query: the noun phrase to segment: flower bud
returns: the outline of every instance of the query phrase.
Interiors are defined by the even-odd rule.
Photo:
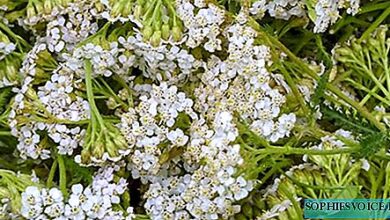
[[[170,26],[167,24],[163,24],[161,29],[162,35],[162,39],[167,40],[169,39],[170,33]]]
[[[385,42],[386,40],[386,32],[388,31],[388,27],[386,26],[381,26],[377,29],[378,33],[377,31],[377,37],[380,42]]]
[[[62,5],[64,7],[68,6],[71,2],[72,1],[74,0],[58,0],[60,1],[60,5]]]
[[[314,177],[316,183],[315,184],[319,186],[322,186],[324,183],[323,178],[320,172],[316,171],[312,171],[312,173]]]
[[[341,56],[348,56],[352,54],[353,52],[351,49],[343,47],[338,48],[336,50],[336,54],[340,55]]]
[[[172,29],[172,34],[173,40],[177,42],[181,40],[182,38],[182,32],[179,26],[174,26]]]
[[[91,158],[91,154],[89,150],[87,149],[83,149],[81,152],[81,159],[82,163],[89,163]]]
[[[139,19],[143,14],[143,9],[141,5],[136,5],[134,10],[133,14],[135,18],[135,19]]]
[[[97,158],[102,158],[102,157],[104,153],[104,144],[103,142],[98,140],[92,147],[93,147],[92,152],[92,156],[96,157]]]
[[[379,40],[378,39],[370,38],[368,41],[369,48],[370,47],[373,49],[378,49],[380,48],[380,44],[381,44]]]
[[[353,61],[349,58],[344,56],[338,56],[340,57],[336,57],[336,60],[342,63],[346,63],[351,62]]]
[[[43,4],[44,12],[46,14],[50,14],[52,10],[52,0],[45,0]]]
[[[358,43],[355,41],[354,40],[351,44],[352,48],[352,50],[358,52],[362,51],[362,46]]]
[[[313,183],[313,178],[311,174],[309,173],[307,173],[301,170],[297,170],[296,172],[295,170],[296,178],[299,182],[300,182],[310,185]]]
[[[117,157],[118,155],[117,149],[115,145],[111,139],[112,138],[106,138],[105,146],[106,150],[110,157]]]
[[[121,199],[121,200],[124,206],[127,207],[130,205],[130,199],[131,201],[130,193],[127,191],[126,191],[122,194]]]
[[[152,36],[150,40],[151,41],[151,45],[155,47],[159,46],[160,45],[161,37],[161,31],[155,31]]]
[[[122,150],[127,148],[127,143],[124,137],[121,134],[117,135],[114,139],[113,137],[113,141],[115,145],[116,147],[117,145],[117,148]]]
[[[284,181],[280,183],[279,188],[280,188],[284,187],[286,190],[287,191],[294,194],[296,193],[297,186],[296,188],[295,185],[288,180],[286,179],[284,180],[282,180]]]
[[[142,33],[144,41],[148,41],[152,35],[153,34],[153,30],[151,26],[150,25],[146,25],[146,27],[145,25],[142,31]]]
[[[97,10],[97,12],[102,12],[103,11],[105,6],[100,2],[95,2],[95,5],[94,6]]]
[[[38,97],[35,90],[30,87],[29,87],[26,92],[25,94],[29,99],[34,100],[38,100]]]
[[[45,71],[40,68],[35,68],[35,75],[34,75],[36,79],[44,78],[48,77],[48,75]]]
[[[108,109],[112,110],[116,108],[117,106],[117,104],[114,98],[113,97],[109,97],[107,101],[106,100],[106,104],[108,108]]]

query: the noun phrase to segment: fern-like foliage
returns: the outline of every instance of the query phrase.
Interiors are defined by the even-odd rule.
[[[352,132],[357,135],[362,134],[371,134],[379,131],[376,127],[368,122],[367,121],[364,117],[360,116],[360,114],[356,112],[351,112],[347,109],[339,107],[335,107],[330,105],[326,105],[322,104],[321,107],[321,111],[323,114],[323,119],[332,121],[335,125]]]
[[[381,132],[378,132],[371,134],[364,137],[360,140],[361,151],[357,154],[360,157],[366,157],[370,156],[374,154],[384,147],[386,147],[390,144],[390,140],[389,135]]]
[[[360,147],[360,151],[354,155],[360,157],[368,157],[373,155],[381,149],[389,146],[390,142],[390,135],[386,132],[382,132],[378,130],[375,126],[368,122],[361,116],[357,113],[352,113],[345,109],[341,109],[335,110],[335,108],[331,106],[321,105],[321,109],[323,114],[323,118],[334,122],[334,124],[343,129],[348,130],[354,133],[358,139]]]

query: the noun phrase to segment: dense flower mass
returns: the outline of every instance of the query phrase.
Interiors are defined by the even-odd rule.
[[[65,220],[100,219],[104,220],[255,219],[303,219],[302,200],[308,198],[387,198],[390,190],[389,117],[390,97],[390,40],[389,35],[390,3],[383,0],[252,0],[246,1],[204,0],[4,0],[0,2],[0,219]]]
[[[133,212],[132,208],[128,208],[126,212],[112,210],[114,204],[119,204],[120,200],[119,196],[125,192],[127,184],[125,179],[121,178],[116,182],[114,182],[114,176],[113,172],[118,171],[119,166],[113,167],[101,167],[93,177],[93,181],[91,185],[84,188],[82,184],[75,184],[71,186],[71,191],[66,202],[63,194],[59,189],[55,188],[47,189],[49,188],[40,188],[36,186],[28,186],[21,195],[21,200],[22,204],[21,215],[28,219],[108,219],[124,219],[129,220],[133,219]]]

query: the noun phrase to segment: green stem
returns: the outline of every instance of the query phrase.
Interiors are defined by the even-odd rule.
[[[154,13],[155,7],[152,6],[155,5],[157,0],[153,0],[153,2],[150,2],[149,6],[148,6],[146,11],[143,16],[143,20],[147,20],[151,13]],[[150,22],[149,20],[148,24]],[[147,3],[146,5],[148,5]]]
[[[57,159],[59,167],[59,181],[60,189],[64,196],[68,195],[67,194],[67,184],[66,173],[66,169],[64,161],[63,156],[59,155],[58,154]]]
[[[155,7],[153,8],[153,12],[152,17],[147,23],[148,26],[152,24],[153,23],[158,24],[156,23],[160,22],[160,20],[161,18],[159,14],[160,14],[161,7],[162,1],[163,0],[156,0],[156,2],[157,2]],[[157,19],[158,16],[158,21]]]
[[[360,42],[368,38],[371,33],[387,18],[390,14],[390,7],[388,7],[372,24],[368,29],[364,32],[359,40],[359,42]]]
[[[373,182],[371,191],[370,192],[371,196],[369,196],[373,199],[377,198],[377,191],[380,185],[378,184],[382,183],[384,175],[385,175],[385,169],[380,169],[379,172],[380,173],[375,175],[371,172],[369,173],[371,181],[372,182]],[[388,184],[388,180],[386,178],[385,183],[386,184]],[[386,190],[386,187],[383,188],[385,188],[384,191]],[[384,199],[386,198],[385,196]]]
[[[107,93],[102,86],[103,89],[100,91],[104,91],[102,92],[107,94],[106,95],[113,97],[117,103],[118,102],[121,105],[127,109],[128,107],[129,106],[118,97],[118,96],[112,89],[104,79],[100,79],[100,80],[105,87],[108,91]],[[97,79],[96,82],[98,83]]]
[[[359,104],[362,106],[372,97],[370,96],[373,96],[378,95],[376,93],[379,88],[376,84],[372,89],[367,91],[368,94],[361,100]],[[382,84],[386,79],[387,78],[383,75],[382,74],[382,78],[379,79]],[[357,87],[363,86],[365,88],[364,86],[359,83],[359,86]],[[383,99],[382,96],[381,98]],[[378,98],[377,96],[376,98]],[[387,103],[386,101],[385,103]],[[390,102],[389,103],[390,105]]]
[[[303,154],[312,155],[326,155],[343,154],[347,154],[355,152],[359,151],[358,150],[358,148],[343,148],[328,150],[319,150],[303,148],[280,147],[274,147],[272,146],[266,149],[257,149],[256,152],[260,154],[275,154],[294,155],[292,154],[301,155],[305,155]]]
[[[31,46],[22,38],[14,33],[13,33],[11,29],[5,25],[4,24],[3,22],[0,22],[0,28],[2,29],[8,34],[17,42],[19,42],[24,46],[28,48]]]
[[[56,170],[57,169],[58,161],[56,160],[54,160],[51,168],[49,174],[46,185],[48,189],[49,188],[53,185],[52,184]]]
[[[389,184],[390,178],[390,173],[388,167],[389,169],[389,163],[387,164],[385,169],[381,169],[381,170],[385,170],[386,171],[385,178],[385,182],[384,186],[383,197],[381,198],[385,199],[388,198],[388,194],[390,186],[390,182]]]
[[[390,76],[386,75],[385,74],[388,87],[387,89],[384,87],[380,80],[378,80],[378,79],[373,72],[372,68],[371,59],[369,52],[366,50],[363,52],[361,52],[361,56],[363,60],[361,60],[352,55],[355,61],[360,67],[360,69],[368,75],[369,75],[374,82],[379,88],[386,96],[389,100],[390,98],[390,91],[389,93],[390,87]],[[366,56],[368,65],[365,65],[363,59],[364,61],[364,55]],[[362,74],[365,75],[364,73]]]
[[[382,3],[371,3],[364,6],[360,8],[360,12],[359,10],[358,15],[363,14],[374,11],[378,10],[382,10],[390,7],[390,2],[384,2]]]
[[[9,131],[0,131],[0,136],[12,136],[11,132]]]
[[[101,127],[103,128],[104,126],[104,121],[100,114],[95,102],[94,98],[92,82],[92,65],[90,60],[85,60],[84,64],[85,68],[85,81],[87,93],[87,98],[90,106],[91,112],[91,118],[92,120],[95,116],[98,121]]]
[[[348,79],[347,82],[349,82],[356,88],[361,90],[367,92],[367,94],[365,97],[359,104],[362,106],[366,103],[371,96],[372,96],[382,102],[386,104],[386,105],[390,105],[390,101],[389,100],[384,98],[380,96],[374,91],[378,90],[374,88],[379,88],[376,86],[371,90],[367,88],[361,84],[351,79]]]
[[[177,17],[176,10],[171,3],[171,1],[167,0],[163,0],[168,9],[173,16],[173,26],[176,26],[177,24]]]
[[[310,110],[307,106],[304,99],[303,98],[297,87],[295,82],[293,80],[288,71],[284,68],[282,64],[280,64],[280,70],[282,73],[287,82],[291,89],[294,95],[297,99],[302,108],[303,111],[306,116],[307,117],[311,116],[311,114]]]
[[[359,25],[365,27],[369,26],[371,23],[364,21],[361,20],[355,17],[347,17],[344,19],[342,19],[337,22],[332,28],[330,31],[332,35],[333,34],[334,34],[345,27],[346,26],[351,24],[352,23],[358,24]]]

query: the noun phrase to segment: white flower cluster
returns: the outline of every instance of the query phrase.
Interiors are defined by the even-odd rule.
[[[198,164],[197,169],[183,176],[175,175],[171,175],[167,177],[157,177],[151,185],[148,191],[145,195],[146,200],[145,207],[147,211],[153,219],[217,219],[221,218],[226,219],[240,211],[240,206],[234,203],[248,196],[253,187],[253,183],[244,179],[242,176],[237,176],[236,169],[243,161],[239,152],[239,145],[230,145],[229,143],[234,140],[238,134],[236,129],[232,123],[232,117],[230,113],[226,112],[220,112],[216,116],[212,131],[204,133],[209,136],[207,141],[196,135],[201,133],[193,133],[194,137],[191,142],[188,153],[193,157],[197,157]],[[204,163],[200,164],[201,159]]]
[[[73,91],[75,86],[74,73],[66,67],[61,65],[54,70],[49,80],[44,85],[37,88],[37,92],[34,91],[32,83],[39,69],[36,62],[40,57],[42,52],[47,52],[45,44],[38,44],[29,54],[22,67],[22,72],[26,75],[23,81],[23,84],[20,89],[14,88],[14,92],[17,93],[14,104],[9,116],[10,123],[12,126],[12,134],[18,138],[19,142],[17,147],[20,153],[22,158],[30,157],[34,159],[40,158],[45,159],[49,158],[50,152],[38,133],[41,131],[47,131],[49,136],[58,144],[59,153],[72,155],[74,149],[78,147],[83,137],[84,130],[79,127],[69,127],[60,123],[47,123],[37,120],[33,110],[43,113],[46,117],[50,117],[60,121],[62,120],[77,121],[83,120],[89,118],[89,107],[88,103],[80,97],[76,96]]]
[[[270,88],[271,80],[275,80],[275,76],[268,72],[267,67],[269,60],[269,49],[265,46],[260,46],[254,45],[254,38],[257,34],[252,28],[238,23],[229,27],[225,33],[229,43],[228,56],[224,62],[215,56],[211,56],[204,68],[206,70],[201,79],[204,84],[195,91],[197,98],[195,107],[210,118],[214,118],[213,113],[220,111],[236,111],[245,119],[250,119],[250,126],[261,135],[274,142],[281,138],[288,136],[295,123],[296,118],[293,113],[287,114],[280,114],[280,108],[285,102],[285,96],[276,88]],[[289,90],[288,86],[285,90]]]
[[[161,170],[160,158],[163,152],[160,145],[167,145],[164,150],[169,151],[176,147],[182,147],[187,144],[189,137],[179,128],[173,128],[180,114],[185,114],[193,120],[197,120],[198,116],[192,109],[193,101],[185,96],[184,92],[179,92],[176,86],[168,86],[167,83],[161,83],[160,86],[153,85],[146,88],[140,87],[141,96],[140,101],[136,107],[128,109],[130,110],[121,116],[121,121],[120,128],[123,135],[126,139],[129,147],[133,149],[133,153],[131,157],[131,163],[129,167],[134,178],[142,177],[145,182],[148,175],[154,176]],[[164,143],[168,141],[170,144]]]
[[[339,17],[339,14],[337,4],[337,0],[327,1],[329,0],[319,0],[315,6],[316,16],[314,31],[315,32],[317,33],[326,31],[327,27],[331,24],[335,23]]]
[[[191,48],[195,48],[204,42],[204,49],[210,52],[213,52],[217,50],[221,50],[221,45],[222,41],[218,37],[221,32],[221,24],[224,22],[225,12],[224,10],[212,4],[206,4],[206,1],[202,0],[196,0],[193,5],[189,0],[177,0],[176,3],[177,12],[184,25],[188,29],[187,34],[186,45]]]
[[[244,161],[240,153],[240,146],[234,143],[239,134],[233,120],[233,113],[238,112],[241,117],[248,121],[251,128],[272,142],[288,136],[296,120],[295,113],[282,113],[282,108],[286,101],[285,94],[291,91],[280,75],[270,73],[267,69],[271,62],[269,47],[255,43],[256,31],[248,26],[246,14],[240,13],[233,23],[225,24],[225,10],[213,4],[200,0],[178,0],[176,6],[178,15],[183,22],[184,40],[180,42],[162,41],[155,45],[146,40],[136,24],[126,33],[115,32],[116,24],[107,23],[98,29],[98,21],[102,18],[91,3],[74,3],[60,12],[54,12],[45,27],[44,37],[37,35],[36,44],[26,57],[21,68],[23,76],[21,85],[13,90],[16,94],[9,118],[13,135],[20,140],[17,147],[22,158],[49,159],[51,144],[55,144],[55,151],[64,155],[80,154],[73,159],[85,165],[102,167],[107,163],[126,163],[126,169],[130,171],[133,179],[140,179],[143,185],[149,187],[143,196],[145,209],[152,219],[228,219],[240,211],[239,201],[247,197],[253,188],[253,181],[245,179],[241,171]],[[117,168],[104,167],[95,176],[91,186],[73,185],[69,200],[65,201],[59,189],[41,189],[30,186],[23,194],[22,216],[32,219],[128,219],[132,216],[116,210],[120,195],[126,190],[127,184],[126,180],[113,181],[113,173]],[[91,73],[85,69],[91,63]],[[119,82],[111,87],[112,79]],[[222,54],[218,51],[226,49],[227,53]],[[288,6],[299,7],[292,2]],[[122,121],[116,124],[117,116]]]
[[[46,82],[44,86],[38,87],[37,95],[39,99],[44,106],[47,111],[54,116],[59,119],[64,119],[72,121],[78,121],[83,120],[89,118],[89,105],[87,101],[78,96],[72,99],[72,95],[74,95],[74,88],[77,87],[77,80],[75,80],[74,72],[72,71],[64,65],[60,65],[57,69],[53,71],[50,80]]]
[[[181,81],[191,74],[195,70],[202,64],[198,61],[185,49],[170,43],[160,44],[160,46],[154,47],[148,42],[144,41],[141,34],[137,31],[134,36],[130,36],[126,39],[123,37],[119,37],[118,42],[128,51],[132,51],[135,56],[131,58],[133,67],[136,67],[142,70],[144,76],[159,81],[166,81],[170,83]],[[121,60],[128,60],[129,58],[120,57]]]
[[[196,60],[188,51],[184,49],[169,43],[154,47],[148,42],[144,42],[140,33],[136,32],[133,36],[129,36],[127,39],[121,36],[115,41],[108,43],[109,48],[103,48],[99,45],[88,43],[81,47],[76,48],[72,55],[66,54],[62,54],[67,61],[67,66],[78,73],[80,77],[84,77],[84,66],[83,59],[90,59],[94,70],[93,76],[103,75],[107,77],[111,76],[114,72],[122,77],[127,81],[134,79],[134,76],[129,75],[129,69],[134,68],[140,69],[145,77],[160,81],[166,81],[171,84],[175,82],[182,81],[201,65],[201,62]]]
[[[91,61],[94,72],[93,71],[93,76],[97,76],[102,75],[108,77],[113,74],[114,65],[118,64],[117,59],[119,51],[117,42],[109,43],[109,48],[107,49],[103,48],[102,46],[91,43],[87,43],[86,45],[79,47],[74,50],[72,55],[64,54],[64,58],[65,56],[67,61],[66,65],[71,69],[77,73],[80,77],[84,78],[85,71],[84,68],[84,60],[87,59]]]
[[[48,129],[48,134],[51,139],[57,144],[58,153],[62,155],[72,155],[74,150],[75,149],[79,146],[83,146],[83,139],[85,134],[85,130],[83,130],[79,127],[69,128],[67,126],[59,124],[58,124],[50,126]]]
[[[18,19],[18,24],[29,30],[31,30],[36,34],[38,33],[37,28],[37,24],[43,22],[51,23],[53,20],[55,24],[55,20],[63,17],[73,21],[65,23],[67,24],[66,30],[68,28],[70,32],[62,32],[68,34],[71,32],[74,32],[68,36],[77,36],[72,34],[78,32],[75,30],[80,28],[85,30],[91,28],[97,28],[92,24],[87,24],[85,18],[91,18],[91,16],[99,17],[101,16],[98,8],[94,7],[95,1],[72,0],[70,1],[52,1],[40,2],[39,1],[29,4],[27,8],[27,16],[22,19]],[[68,18],[67,14],[72,15]]]
[[[94,13],[91,12],[92,6],[88,4],[73,4],[64,10],[60,10],[61,13],[53,17],[47,25],[46,30],[46,36],[43,38],[47,45],[50,52],[56,52],[58,53],[62,51],[66,48],[69,51],[73,49],[75,45],[90,35],[96,32],[98,28],[97,22],[94,21],[95,18]]]
[[[340,17],[339,12],[340,14],[339,9],[347,9],[347,13],[350,14],[355,15],[359,10],[360,0],[318,0],[316,3],[314,8],[316,16],[314,23],[315,23],[314,32],[317,33],[325,32],[328,27],[329,26],[335,23]]]
[[[272,17],[280,19],[289,20],[293,16],[302,17],[308,14],[310,17],[312,12],[314,17],[312,18],[315,25],[314,32],[317,33],[325,32],[329,26],[335,23],[340,17],[339,12],[340,9],[346,9],[347,13],[354,15],[359,12],[360,0],[311,0],[306,2],[299,0],[260,0],[253,2],[249,10],[250,14],[259,19],[263,18],[266,12]],[[305,13],[305,7],[309,7],[309,11]],[[305,6],[306,3],[309,6]]]
[[[84,188],[81,184],[76,184],[71,187],[71,193],[68,200],[65,203],[63,193],[57,188],[48,189],[44,188],[40,189],[35,186],[29,186],[22,194],[22,202],[21,215],[28,219],[37,219],[78,220],[87,219],[122,220],[130,220],[134,217],[132,208],[130,207],[126,213],[114,210],[114,205],[120,203],[120,198],[119,196],[125,192],[127,185],[126,180],[122,178],[115,182],[114,179],[114,172],[118,170],[119,166],[113,167],[105,167],[98,170],[94,177],[91,185]]]
[[[250,14],[260,19],[265,15],[266,11],[272,17],[279,19],[289,20],[292,16],[300,17],[305,16],[306,12],[305,14],[304,8],[305,6],[303,2],[299,0],[258,0],[260,1],[255,1],[251,6],[249,10]]]

